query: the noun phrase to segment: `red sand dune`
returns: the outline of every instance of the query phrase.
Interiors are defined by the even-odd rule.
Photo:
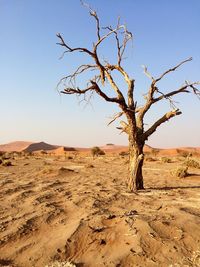
[[[58,146],[51,145],[44,142],[41,142],[37,143],[33,143],[28,146],[25,150],[27,152],[32,152],[40,150],[48,151],[49,150],[56,149],[57,147]]]
[[[56,145],[52,145],[44,142],[32,142],[20,141],[17,141],[6,144],[4,144],[0,145],[0,151],[8,151],[6,152],[16,151],[21,152],[19,151],[32,152],[40,152],[42,151],[51,152],[55,154],[63,154],[67,151],[71,151],[88,152],[92,149],[91,148],[69,147]],[[147,152],[151,152],[149,153],[156,151],[158,155],[164,155],[175,156],[185,152],[187,153],[191,153],[200,154],[200,147],[187,147],[173,148],[165,149],[153,148],[147,145],[145,145],[144,151]],[[123,151],[125,152],[128,151],[128,146],[117,145],[111,144],[106,144],[106,145],[99,147],[107,153],[119,153]]]
[[[72,147],[67,147],[62,146],[58,147],[55,149],[49,151],[49,152],[54,154],[57,155],[63,155],[65,152],[70,151],[76,151],[76,149]]]
[[[0,145],[0,151],[12,152],[13,151],[22,152],[20,151],[30,152],[53,151],[51,152],[56,151],[61,153],[63,150],[63,154],[66,151],[75,151],[75,148],[71,147],[67,147],[55,145],[53,145],[43,142],[34,142],[16,141],[17,142],[13,142],[6,144]]]
[[[0,145],[0,151],[4,151],[8,152],[15,151],[19,152],[25,150],[28,146],[32,144],[34,142],[18,141],[14,141],[16,142],[12,142],[5,144]]]

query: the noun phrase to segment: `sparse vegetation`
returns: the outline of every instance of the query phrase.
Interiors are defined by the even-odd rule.
[[[92,148],[91,151],[92,156],[95,157],[96,156],[97,157],[101,155],[105,155],[105,152],[98,147],[96,146]]]
[[[12,166],[12,162],[9,160],[3,160],[2,162],[2,159],[0,164],[2,164],[2,166],[9,167],[7,166]]]
[[[4,152],[2,156],[1,155],[2,160],[9,160],[11,157],[12,156],[11,153],[5,152]]]
[[[79,152],[78,151],[74,151],[73,154],[73,158],[74,160],[77,159],[77,158],[79,154]]]
[[[122,157],[130,155],[129,154],[129,152],[123,151],[119,153],[119,156],[123,156]]]
[[[183,178],[187,177],[189,175],[188,171],[188,167],[184,167],[183,166],[179,167],[173,171],[172,170],[172,174],[174,177]]]
[[[189,152],[185,150],[179,149],[177,149],[177,153],[182,157],[186,158],[190,156],[191,156],[193,155]]]
[[[148,155],[149,156],[145,156],[145,161],[149,162],[153,162],[157,161],[157,159]]]
[[[161,160],[163,163],[172,163],[172,160],[170,158],[166,157],[162,157]]]
[[[200,165],[199,162],[196,161],[196,160],[189,158],[182,164],[185,166],[195,168],[200,169]]]
[[[159,149],[153,148],[152,148],[151,153],[155,158],[158,154],[159,152]]]

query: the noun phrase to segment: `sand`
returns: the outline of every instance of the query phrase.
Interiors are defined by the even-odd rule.
[[[127,192],[126,179],[128,172],[128,166],[126,157],[108,155],[93,159],[91,157],[72,154],[72,158],[46,155],[42,156],[33,156],[19,157],[13,161],[14,166],[8,167],[0,166],[0,266],[25,267],[42,267],[55,261],[69,261],[80,267],[101,267],[105,266],[110,267],[146,266],[150,267],[159,266],[163,267],[174,266],[200,266],[200,169],[190,169],[192,175],[183,179],[175,178],[169,173],[183,162],[173,156],[172,163],[164,163],[160,161],[150,162],[145,162],[144,173],[145,191],[140,191],[136,194]]]

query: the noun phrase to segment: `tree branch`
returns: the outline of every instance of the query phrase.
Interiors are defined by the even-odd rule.
[[[173,96],[179,93],[187,92],[188,93],[190,91],[186,90],[188,87],[192,88],[194,93],[199,97],[200,96],[199,92],[200,92],[197,88],[193,89],[192,86],[199,84],[199,82],[189,83],[181,87],[177,90],[169,92],[170,93],[165,94],[158,90],[156,83],[160,81],[163,77],[169,73],[174,71],[182,65],[192,60],[192,57],[191,57],[187,59],[183,61],[182,61],[174,67],[169,69],[162,74],[157,78],[154,78],[148,71],[146,66],[143,66],[145,75],[152,80],[151,85],[147,94],[146,101],[146,102],[143,107],[141,107],[138,113],[137,122],[137,126],[140,128],[144,127],[143,126],[143,120],[146,113],[150,108],[153,104],[163,99],[165,99],[169,100],[171,106],[175,107],[174,102],[171,98]],[[161,95],[160,97],[154,98],[154,93],[160,93]]]
[[[60,80],[57,85],[57,88],[63,81],[63,83],[68,81],[66,80],[69,80],[69,83],[73,85],[74,85],[76,81],[76,77],[84,72],[88,70],[94,70],[98,67],[96,65],[84,64],[82,65],[81,65],[74,71],[75,72],[71,74],[67,76],[66,76],[61,79]]]
[[[181,62],[174,67],[169,69],[166,71],[156,79],[155,78],[155,83],[156,83],[161,80],[164,76],[173,71],[174,71],[182,65],[187,62],[192,61],[192,57],[189,58]]]
[[[111,125],[113,122],[124,114],[124,112],[120,112],[116,114],[115,114],[111,121],[109,122],[107,126]]]
[[[163,116],[150,127],[143,135],[143,139],[144,141],[147,140],[150,135],[154,133],[159,126],[175,116],[182,114],[180,110],[178,109],[174,110],[173,110],[167,113]]]
[[[153,77],[148,71],[147,67],[144,65],[142,65],[142,68],[145,70],[143,71],[145,75],[153,81],[155,80]]]
[[[123,60],[123,55],[125,51],[127,44],[132,38],[133,37],[132,33],[128,31],[125,25],[120,25],[120,18],[118,18],[118,21],[116,29],[113,29],[110,25],[109,27],[105,27],[105,29],[108,29],[110,33],[114,33],[116,41],[117,52],[118,56],[118,60],[117,65],[120,66],[121,64],[122,58]],[[122,34],[123,34],[123,41],[121,45],[120,43],[120,39],[118,35],[120,29],[122,29],[123,27],[123,31],[124,30]]]
[[[96,81],[92,80],[90,80],[91,85],[88,87],[84,89],[76,88],[67,87],[61,91],[61,93],[71,95],[73,94],[80,95],[84,94],[90,91],[94,91],[103,98],[107,101],[110,102],[114,102],[120,104],[121,104],[121,101],[117,98],[113,98],[106,95],[100,88]]]
[[[180,93],[190,93],[190,90],[187,90],[187,88],[192,88],[193,93],[199,97],[200,97],[200,90],[195,87],[195,85],[200,85],[200,81],[196,82],[191,82],[193,83],[186,82],[186,84],[182,86],[178,89],[170,92],[166,94],[163,93],[158,90],[157,92],[161,94],[161,96],[154,99],[154,103],[159,101],[163,99],[169,99],[171,97]]]
[[[135,80],[130,78],[128,74],[121,66],[117,65],[113,65],[107,64],[105,67],[106,70],[110,70],[111,71],[116,70],[120,72],[124,78],[125,82],[127,83],[128,89],[127,96],[128,100],[128,104],[129,110],[130,108],[133,112],[135,109],[134,99],[133,95],[134,89],[134,84]]]
[[[94,17],[94,18],[96,22],[97,34],[98,39],[99,41],[101,37],[100,36],[100,23],[99,18],[95,10],[92,9],[90,5],[81,0],[80,0],[81,4],[88,9],[89,9],[89,12],[92,17]]]
[[[125,122],[124,121],[120,121],[120,125],[122,126],[118,127],[115,127],[119,130],[121,130],[120,134],[121,133],[124,133],[129,134],[130,130],[130,126]]]
[[[101,63],[97,53],[97,49],[100,44],[111,35],[115,34],[116,43],[117,41],[118,61],[118,66],[117,64],[118,69],[123,75],[128,85],[128,102],[129,108],[133,109],[134,107],[133,93],[134,85],[134,81],[129,78],[127,73],[124,71],[120,65],[128,41],[132,39],[132,33],[128,31],[125,25],[120,25],[119,18],[118,20],[117,26],[114,30],[111,26],[103,29],[109,30],[105,35],[101,36],[100,31],[100,21],[96,11],[91,8],[88,4],[86,4],[81,0],[82,5],[88,8],[91,16],[95,18],[96,24],[96,31],[98,39],[96,43],[93,46],[93,51],[83,47],[77,47],[73,48],[68,45],[64,40],[62,36],[58,32],[57,37],[61,40],[58,44],[66,48],[63,54],[70,52],[74,52],[76,51],[85,53],[92,57],[96,65],[83,65],[79,66],[77,70],[72,74],[65,77],[61,79],[60,83],[69,79],[69,81],[73,86],[73,81],[75,84],[76,77],[87,70],[98,68],[100,72],[101,82],[103,86],[107,77],[109,83],[116,93],[119,101],[124,108],[128,106],[127,105],[125,99],[122,93],[114,80],[109,68]],[[119,33],[123,35],[123,40],[121,45],[120,42]],[[69,92],[69,88],[67,88],[67,92]],[[103,92],[101,91],[101,97]]]
[[[84,94],[89,91],[95,90],[95,87],[92,83],[92,85],[84,89],[81,89],[77,87],[78,88],[74,88],[68,87],[64,88],[63,91],[60,92],[63,94],[69,94],[67,95],[75,94],[79,95]]]
[[[119,89],[112,76],[106,69],[105,71],[105,75],[107,78],[110,84],[116,93],[119,101],[121,101],[119,102],[125,106],[127,106],[125,99],[122,93]]]
[[[100,88],[98,84],[94,81],[89,81],[94,85],[96,93],[106,100],[106,101],[110,102],[114,102],[120,104],[121,104],[121,100],[118,98],[117,97],[115,98],[108,97]]]
[[[88,54],[93,57],[94,56],[92,52],[85,48],[80,47],[72,48],[68,45],[66,44],[63,38],[60,33],[56,34],[56,36],[60,39],[60,43],[57,43],[57,44],[66,48],[67,49],[64,53],[77,51],[79,52],[83,52]]]

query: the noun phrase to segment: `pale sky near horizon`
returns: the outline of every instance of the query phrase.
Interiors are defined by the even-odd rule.
[[[57,40],[56,33],[60,32],[72,46],[85,46],[90,48],[96,39],[94,22],[86,9],[82,7],[79,0],[0,0],[0,70],[1,74],[0,85],[0,107],[1,121],[0,144],[18,140],[31,141],[44,141],[52,144],[87,147],[109,143],[127,145],[127,136],[122,134],[116,129],[117,123],[107,127],[110,117],[119,110],[115,104],[108,103],[96,96],[92,99],[91,104],[86,107],[79,105],[76,96],[59,95],[56,88],[59,79],[68,74],[77,66],[84,63],[86,58],[79,54],[72,55],[68,54],[61,61],[59,58],[64,50],[56,44]],[[194,81],[200,80],[200,0],[124,0],[88,0],[87,2],[97,11],[103,26],[116,25],[118,15],[133,34],[133,44],[127,51],[123,66],[136,81],[135,97],[139,104],[143,99],[142,95],[148,90],[149,80],[143,73],[142,65],[146,65],[151,73],[156,76],[183,60],[192,56],[193,60],[185,65],[162,81],[159,88],[166,92],[173,89],[177,89],[185,80]],[[156,147],[200,146],[200,101],[193,94],[187,94],[176,97],[177,103],[183,114],[172,119],[158,129],[156,133],[149,138],[147,144]],[[170,110],[169,104],[163,102],[149,113],[146,119],[147,127],[166,112]],[[112,41],[105,44],[105,49],[101,51],[101,58],[109,59],[114,63],[115,55]],[[118,82],[123,87],[124,83]]]

